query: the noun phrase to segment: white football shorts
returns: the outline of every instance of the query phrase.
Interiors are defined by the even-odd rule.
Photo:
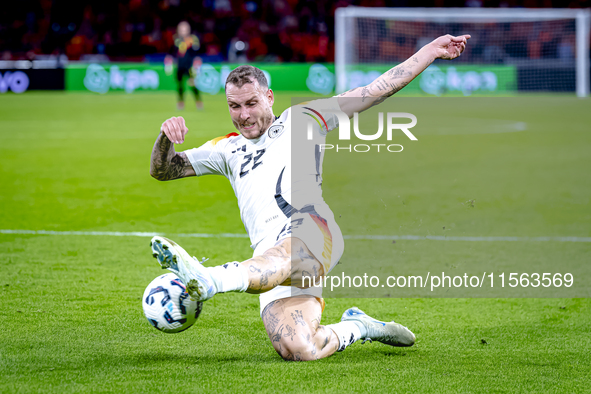
[[[340,229],[335,220],[332,212],[327,204],[307,206],[297,212],[280,227],[278,231],[270,233],[257,244],[252,257],[261,255],[272,247],[280,240],[287,237],[295,237],[301,239],[324,268],[325,275],[331,271],[341,258],[344,250],[344,240]],[[320,299],[322,294],[322,287],[314,287],[303,289],[293,286],[284,286],[280,285],[267,292],[260,294],[260,310],[261,314],[269,303],[279,299],[303,295],[310,295]]]

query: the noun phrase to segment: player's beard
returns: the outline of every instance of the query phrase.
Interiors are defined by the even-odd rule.
[[[251,130],[245,130],[237,124],[235,124],[236,127],[245,138],[250,139],[260,138],[272,124],[274,119],[274,116],[271,108],[269,106],[264,112],[259,119],[255,122],[255,129]],[[256,127],[258,125],[258,130]]]
[[[270,127],[274,120],[274,117],[271,106],[266,110],[266,114],[264,115],[264,119],[263,123],[259,132],[259,137],[263,135],[269,127]]]

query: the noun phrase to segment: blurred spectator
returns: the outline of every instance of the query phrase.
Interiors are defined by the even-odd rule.
[[[558,58],[566,62],[575,58],[575,34],[567,34],[563,36],[558,46]]]

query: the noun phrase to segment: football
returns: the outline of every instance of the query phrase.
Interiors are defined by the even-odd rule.
[[[202,302],[198,302],[191,299],[179,277],[172,273],[168,273],[155,278],[147,287],[142,298],[142,304],[144,313],[147,319],[152,326],[161,331],[168,333],[177,333],[186,330],[194,324],[202,310]]]

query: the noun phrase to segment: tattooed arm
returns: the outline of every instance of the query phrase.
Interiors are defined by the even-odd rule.
[[[456,58],[464,51],[467,40],[471,37],[467,35],[455,37],[448,35],[438,38],[422,48],[409,59],[383,74],[367,86],[356,88],[339,95],[339,104],[343,112],[352,117],[354,112],[361,112],[375,105],[379,104],[403,88],[430,65],[435,59],[439,58],[449,60]],[[352,100],[348,98],[361,98],[361,100]]]
[[[195,171],[192,166],[185,152],[176,152],[174,148],[174,143],[180,144],[184,142],[184,137],[188,131],[185,125],[183,117],[174,117],[169,119],[162,124],[161,131],[154,145],[151,156],[150,175],[160,181],[164,181],[182,178],[196,175]]]

